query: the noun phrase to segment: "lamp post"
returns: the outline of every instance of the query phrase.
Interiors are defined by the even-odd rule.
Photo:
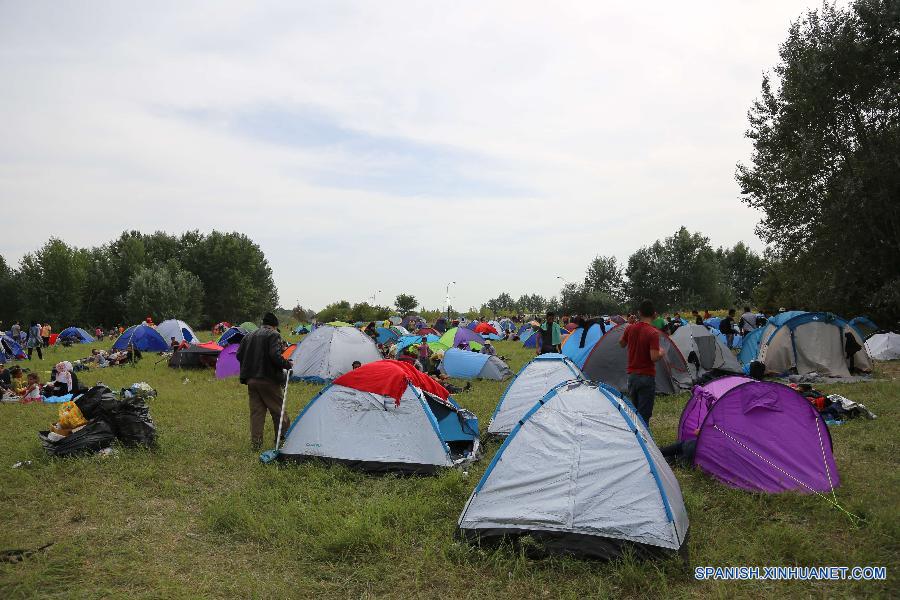
[[[451,286],[456,284],[455,280],[447,283],[446,288],[446,295],[445,297],[447,309],[447,316],[448,322],[450,319],[450,309],[451,311],[450,302],[450,295],[449,291]]]
[[[377,293],[381,293],[383,291],[381,290],[375,290],[377,291],[373,293],[371,297],[373,307],[376,303],[376,297]]]
[[[563,284],[569,284],[570,282],[564,277],[560,275],[557,275],[556,278],[561,280],[565,283]]]

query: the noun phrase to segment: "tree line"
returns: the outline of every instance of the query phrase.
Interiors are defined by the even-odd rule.
[[[90,248],[76,248],[54,237],[36,251],[25,255],[14,268],[0,255],[0,320],[7,324],[14,320],[49,322],[61,327],[71,325],[108,327],[120,324],[133,324],[149,316],[158,320],[177,317],[193,325],[207,327],[221,320],[237,322],[257,319],[264,312],[277,307],[278,295],[267,260],[260,247],[242,233],[213,232],[206,235],[194,230],[177,237],[160,231],[150,235],[128,230],[110,243]]]

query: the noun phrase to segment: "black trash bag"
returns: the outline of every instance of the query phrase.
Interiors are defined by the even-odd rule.
[[[148,407],[142,399],[133,397],[116,403],[117,407],[116,412],[108,417],[118,439],[126,446],[139,446],[154,447],[156,443],[157,430],[150,416]]]
[[[48,437],[49,431],[37,432],[44,448],[52,456],[68,456],[81,453],[96,452],[108,447],[112,444],[116,437],[112,429],[108,423],[102,420],[95,420],[88,423],[78,430],[72,433],[67,437],[57,441],[51,441]]]
[[[107,416],[109,410],[114,408],[117,401],[109,388],[105,386],[99,385],[90,388],[77,397],[73,400],[80,410],[85,419],[89,420],[97,418],[103,418]]]

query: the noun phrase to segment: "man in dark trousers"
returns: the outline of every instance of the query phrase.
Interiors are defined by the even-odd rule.
[[[274,314],[266,313],[262,320],[262,326],[244,337],[235,356],[240,364],[240,382],[248,386],[250,416],[251,443],[254,450],[258,450],[262,447],[266,410],[271,414],[276,437],[279,426],[279,420],[286,376],[284,370],[292,368],[292,362],[282,357],[283,345],[281,335],[277,330],[278,320]],[[290,428],[286,413],[282,420],[282,435]]]
[[[626,326],[619,344],[627,349],[628,394],[638,412],[648,426],[652,415],[655,398],[655,387],[656,363],[662,356],[659,340],[660,332],[652,323],[656,313],[650,300],[643,300],[639,308],[640,321]]]

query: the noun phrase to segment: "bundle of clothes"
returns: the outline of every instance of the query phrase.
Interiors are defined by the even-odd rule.
[[[874,419],[878,417],[864,405],[853,401],[841,395],[835,394],[827,394],[815,389],[808,383],[793,383],[789,385],[796,390],[814,405],[828,425],[838,425],[849,419],[856,418],[862,416],[868,419]]]
[[[143,382],[121,392],[120,398],[102,383],[73,395],[73,399],[62,403],[59,408],[58,419],[49,430],[37,432],[47,453],[53,456],[65,456],[89,452],[98,452],[108,448],[117,440],[123,445],[131,447],[139,446],[151,448],[156,446],[157,431],[145,399],[155,396],[155,391]]]

